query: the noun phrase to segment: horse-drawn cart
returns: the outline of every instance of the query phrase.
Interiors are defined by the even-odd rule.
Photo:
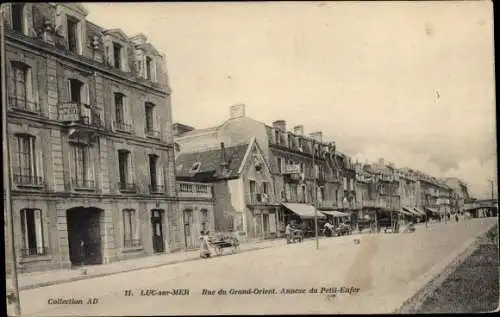
[[[209,241],[215,250],[216,254],[220,256],[223,254],[223,250],[226,248],[232,248],[233,253],[237,250],[239,250],[239,242],[237,238],[229,236],[217,236],[215,237],[210,239]]]

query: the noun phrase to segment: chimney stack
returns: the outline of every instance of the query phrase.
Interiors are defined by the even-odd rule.
[[[225,147],[223,142],[221,142],[220,145],[221,149],[220,154],[220,166],[223,167],[227,167],[228,165],[228,163],[226,157]]]
[[[310,137],[312,138],[318,142],[322,142],[322,131],[315,131],[317,132],[310,133]]]
[[[282,131],[282,132],[286,132],[286,121],[284,120],[278,120],[273,122],[273,127]]]
[[[230,119],[234,119],[238,118],[245,117],[245,104],[236,104],[230,107]]]
[[[295,134],[300,135],[302,136],[304,133],[304,126],[302,125],[298,125],[294,127],[293,130]]]

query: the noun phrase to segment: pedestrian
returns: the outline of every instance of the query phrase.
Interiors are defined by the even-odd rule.
[[[211,255],[208,238],[208,231],[206,235],[204,231],[201,231],[200,234],[200,257],[205,259],[210,257]]]
[[[459,222],[459,218],[457,213],[456,212],[455,217],[456,222]]]
[[[286,243],[288,244],[290,243],[290,239],[291,231],[292,230],[291,227],[290,223],[288,223],[285,228],[285,233]]]

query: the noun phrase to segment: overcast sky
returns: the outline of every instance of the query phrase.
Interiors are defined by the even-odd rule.
[[[456,2],[442,2],[312,3],[180,3],[115,3],[111,4],[85,3],[90,12],[88,19],[106,28],[120,28],[129,35],[143,32],[156,48],[166,54],[172,94],[173,120],[199,128],[212,126],[227,120],[231,104],[246,103],[248,116],[267,123],[280,119],[286,120],[289,129],[298,124],[304,125],[306,133],[322,129],[325,139],[336,140],[338,149],[364,162],[383,157],[400,167],[409,166],[437,176],[456,176],[465,179],[474,195],[487,197],[491,195],[488,179],[496,178],[496,151],[492,4],[486,1]]]

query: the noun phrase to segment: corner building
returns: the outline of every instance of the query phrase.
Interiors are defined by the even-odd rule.
[[[21,272],[103,263],[177,250],[182,247],[182,231],[177,207],[171,115],[170,92],[165,65],[165,56],[159,53],[143,34],[129,37],[118,29],[106,30],[86,20],[87,12],[83,5],[58,3],[6,3],[4,17],[6,28],[6,68],[8,95],[8,136],[10,144],[11,179],[16,249]],[[211,204],[204,201],[211,210]]]

